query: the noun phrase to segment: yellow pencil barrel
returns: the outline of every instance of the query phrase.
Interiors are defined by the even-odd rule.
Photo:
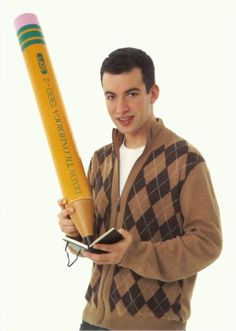
[[[93,223],[94,213],[92,197],[91,193],[81,159],[78,154],[64,106],[52,65],[47,49],[40,25],[36,15],[30,13],[26,13],[16,17],[15,24],[19,41],[38,105],[53,159],[57,173],[63,196],[68,201],[68,205],[75,209],[72,219],[81,236],[87,239],[88,243],[92,240],[93,232]]]

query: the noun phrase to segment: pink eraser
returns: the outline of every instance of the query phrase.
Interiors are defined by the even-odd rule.
[[[17,17],[16,18],[14,24],[15,22],[15,27],[17,31],[22,27],[26,25],[32,24],[36,24],[39,25],[39,23],[38,19],[36,15],[31,13],[26,13],[21,15],[20,15]]]

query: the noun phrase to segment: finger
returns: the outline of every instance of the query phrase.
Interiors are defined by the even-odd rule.
[[[78,232],[75,227],[71,226],[63,226],[62,228],[63,232],[70,233]]]
[[[64,209],[67,203],[67,200],[65,199],[59,199],[57,202],[60,207]]]
[[[78,237],[79,234],[78,231],[74,231],[76,232],[67,232],[66,235],[72,238]]]
[[[67,209],[63,209],[58,215],[59,220],[60,219],[65,218],[69,218],[70,215],[73,214],[74,211],[73,208],[65,208]]]
[[[71,219],[69,218],[59,218],[59,224],[63,226],[74,226],[74,225]]]
[[[72,214],[73,214],[74,210],[74,209],[70,207],[70,208],[63,209],[62,213],[63,213],[64,216],[68,216]]]
[[[88,251],[84,251],[82,254],[83,257],[87,257],[88,258],[98,265],[113,264],[117,263],[116,262],[116,258],[112,255],[114,254],[107,253],[103,254],[99,254],[89,253]]]
[[[62,232],[67,233],[77,233],[78,235],[78,231],[73,224],[66,224],[62,222],[59,222],[60,230],[61,228]]]
[[[117,244],[96,244],[93,246],[96,250],[97,249],[109,252],[113,252],[115,249],[115,247],[113,247]]]
[[[88,258],[94,261],[99,262],[105,261],[107,258],[108,253],[100,254],[92,253],[86,250],[86,251],[83,252],[83,256]]]
[[[59,222],[58,222],[61,228],[69,227],[73,227],[75,231],[76,228],[74,224],[70,218],[59,218]]]
[[[119,230],[118,228],[118,232],[124,237],[122,238],[127,238],[127,237],[129,234],[127,231],[122,228],[120,228]]]
[[[133,237],[130,232],[127,231],[122,228],[121,228],[117,230],[119,231],[118,232],[122,235],[123,239],[124,240],[119,242],[121,243],[125,241],[127,243],[131,243],[133,241]]]

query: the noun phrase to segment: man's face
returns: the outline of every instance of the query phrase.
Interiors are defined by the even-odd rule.
[[[145,133],[154,119],[153,110],[153,104],[157,98],[159,91],[157,85],[153,85],[148,94],[143,80],[141,71],[138,67],[131,70],[131,71],[119,74],[104,73],[102,82],[109,114],[112,120],[120,132],[121,132],[127,136],[136,137]]]

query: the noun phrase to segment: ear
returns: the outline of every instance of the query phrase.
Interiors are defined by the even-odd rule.
[[[155,84],[151,87],[149,94],[150,94],[150,99],[151,103],[153,103],[158,99],[159,95],[159,86]]]

